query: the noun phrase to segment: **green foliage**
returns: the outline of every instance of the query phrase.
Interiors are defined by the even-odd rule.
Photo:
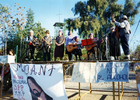
[[[132,1],[134,0],[127,0],[125,1],[125,5],[117,4],[117,1],[119,0],[89,0],[86,2],[80,2],[82,1],[77,2],[73,8],[72,9],[72,13],[73,11],[74,15],[78,15],[78,18],[72,19],[65,19],[65,21],[67,25],[67,29],[70,30],[77,30],[78,28],[78,35],[83,38],[87,38],[90,33],[94,33],[94,37],[96,37],[100,39],[105,34],[110,32],[110,27],[114,26],[114,23],[111,22],[112,16],[112,14],[114,14],[117,21],[119,21],[121,16],[124,14],[128,16],[128,20],[132,26],[133,24],[134,26],[135,17],[139,12],[140,2],[137,3],[139,4],[136,4]],[[102,53],[106,52],[105,51],[105,44],[104,42],[101,46]]]
[[[88,34],[92,32],[95,34],[102,36],[106,33],[108,33],[110,28],[113,24],[110,22],[113,14],[116,16],[116,20],[119,20],[121,15],[123,14],[127,15],[131,25],[135,24],[134,23],[135,14],[136,16],[139,12],[140,2],[136,5],[132,0],[126,0],[124,7],[120,4],[117,4],[117,1],[119,0],[89,0],[86,2],[80,2],[82,1],[77,2],[73,8],[72,9],[72,13],[73,11],[74,15],[78,15],[79,17],[74,19],[70,19],[70,18],[65,20],[65,21],[67,24],[68,31],[69,30],[74,30],[78,29],[78,34],[84,38],[87,38]],[[103,34],[102,33],[103,31]]]
[[[32,29],[33,31],[34,23],[34,12],[30,9],[32,8],[30,8],[27,14],[27,22],[25,28],[27,31],[28,32]]]
[[[131,53],[131,58],[133,58],[137,60],[139,60],[140,58],[140,45],[138,45],[135,51]]]

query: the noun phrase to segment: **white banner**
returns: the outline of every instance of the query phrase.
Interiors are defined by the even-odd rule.
[[[129,63],[127,62],[100,62],[94,63],[78,62],[80,63],[75,63],[72,76],[71,82],[77,82],[90,83],[107,82],[128,82],[129,76]]]
[[[71,82],[82,82],[91,83],[95,83],[96,79],[95,81],[96,77],[95,69],[96,67],[96,63],[94,63],[86,62],[88,63],[82,62],[78,63],[75,63],[74,66],[72,77]]]
[[[63,71],[62,64],[10,64],[11,72],[12,83],[13,89],[13,96],[15,99],[22,100],[68,100],[65,90],[63,79]]]
[[[15,56],[7,55],[3,55],[5,56],[0,56],[0,63],[15,63]]]

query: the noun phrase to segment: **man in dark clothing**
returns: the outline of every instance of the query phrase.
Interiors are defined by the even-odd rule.
[[[43,41],[43,51],[44,55],[43,56],[45,62],[46,60],[46,54],[48,58],[48,61],[52,60],[50,58],[50,54],[51,48],[52,40],[51,36],[48,35],[50,34],[48,29],[45,33],[47,35],[43,37],[45,38],[41,41]]]
[[[118,60],[118,58],[120,55],[120,44],[119,39],[116,35],[116,33],[114,27],[111,27],[110,30],[111,31],[108,36],[109,43],[110,49],[110,60]]]
[[[30,36],[27,36],[26,39],[27,46],[26,51],[26,56],[25,60],[28,60],[29,58],[29,50],[31,53],[31,61],[33,61],[34,57],[33,58],[35,48],[33,44],[33,40],[38,38],[35,36],[33,31],[31,29],[30,31]]]

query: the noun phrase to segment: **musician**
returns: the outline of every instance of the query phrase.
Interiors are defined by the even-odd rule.
[[[75,55],[76,59],[77,62],[77,56],[79,56],[79,60],[81,61],[82,59],[81,58],[82,54],[81,49],[82,48],[84,47],[82,46],[80,40],[79,42],[79,38],[80,37],[76,36],[74,38],[73,36],[73,41],[69,42],[69,44],[74,44],[78,46],[78,49],[75,49],[71,52]]]
[[[26,56],[25,60],[28,60],[29,58],[29,50],[31,53],[31,61],[33,61],[34,57],[33,58],[35,47],[33,45],[33,40],[35,39],[36,41],[37,38],[34,34],[33,30],[30,30],[30,36],[27,36],[25,42],[26,40],[27,45],[26,52]]]
[[[67,46],[69,42],[72,42],[73,38],[72,31],[69,31],[68,36],[66,38],[66,47],[67,47]],[[67,53],[68,55],[69,60],[72,60],[72,54],[73,56],[72,52],[68,52],[67,49],[67,48],[66,48],[66,55]]]
[[[97,45],[91,48],[91,49],[87,51],[88,59],[89,61],[90,59],[90,54],[93,53],[96,61],[97,60],[98,60],[97,54],[99,50],[99,43],[102,43],[104,41],[102,40],[100,41],[96,38],[94,38],[93,33],[90,33],[89,35],[89,39],[92,39],[94,41],[92,42],[99,41],[99,42],[95,44]]]
[[[64,49],[65,37],[64,38],[63,34],[61,30],[59,30],[59,35],[56,37],[55,42],[56,45],[54,54],[55,60],[56,62],[56,58],[59,57],[60,57],[60,60],[62,60],[62,58],[64,55]]]
[[[43,51],[44,55],[43,56],[45,62],[46,60],[46,55],[47,53],[48,61],[52,60],[50,58],[51,47],[52,41],[51,35],[50,37],[49,34],[50,34],[49,30],[46,30],[44,38],[42,39],[43,45]]]
[[[110,30],[110,32],[108,36],[109,43],[110,49],[110,60],[118,60],[118,58],[120,55],[120,44],[119,39],[116,35],[116,32],[114,27],[111,27]]]
[[[125,56],[124,60],[125,59],[126,60],[130,60],[130,53],[128,41],[129,41],[129,35],[131,34],[130,25],[130,24],[127,20],[127,16],[125,15],[124,14],[121,18],[121,22],[119,22],[115,21],[114,14],[113,17],[112,22],[114,22],[116,26],[118,26],[120,29],[119,34],[121,41],[122,46]]]

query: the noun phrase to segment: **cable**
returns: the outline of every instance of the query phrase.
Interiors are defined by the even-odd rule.
[[[130,44],[135,34],[140,22],[140,19],[138,23],[138,24],[132,37],[130,41]]]

